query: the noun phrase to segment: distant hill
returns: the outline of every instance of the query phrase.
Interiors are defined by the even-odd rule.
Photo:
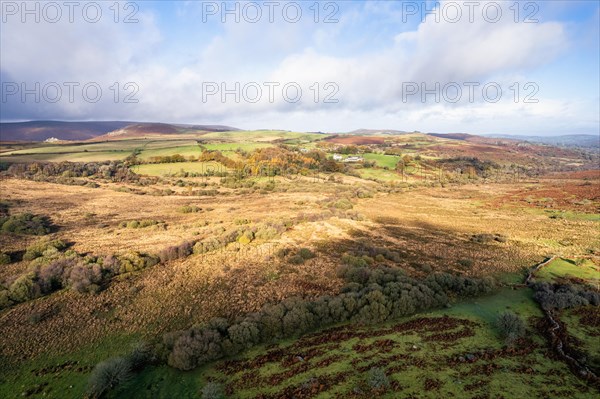
[[[358,129],[353,131],[345,133],[349,135],[368,136],[394,135],[399,135],[411,133],[415,132],[409,132],[390,129]]]
[[[133,123],[124,121],[92,122],[74,122],[52,121],[33,121],[29,122],[5,123],[0,123],[0,141],[43,141],[53,137],[61,140],[80,141],[89,139],[123,127]]]
[[[151,123],[124,121],[101,121],[79,122],[51,121],[29,121],[31,122],[0,123],[0,141],[44,141],[51,138],[70,141],[83,141],[93,139],[99,139],[106,140],[155,135],[191,134],[195,133],[240,130],[232,127],[220,125],[202,125]]]
[[[487,137],[510,139],[526,141],[530,142],[565,147],[594,148],[600,148],[600,136],[596,135],[576,134],[572,135],[550,136],[519,136],[515,135],[489,134],[491,135],[483,135]]]

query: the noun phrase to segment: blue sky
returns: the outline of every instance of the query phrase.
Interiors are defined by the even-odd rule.
[[[2,1],[0,76],[2,83],[1,121],[45,119],[66,120],[128,120],[231,125],[246,129],[273,128],[307,131],[348,131],[361,128],[456,132],[554,135],[576,133],[598,134],[600,121],[599,1],[491,2],[447,2],[341,1],[272,2],[273,21],[269,21],[269,6],[263,1],[251,2],[149,1],[121,2],[116,23],[114,1],[102,2],[102,17],[92,23],[81,9],[88,3],[81,2],[70,23],[67,9],[58,1],[62,17],[51,23],[54,13],[39,2],[39,23],[30,15],[23,15],[20,2]],[[83,87],[102,90],[98,96],[84,96]],[[223,14],[224,7],[238,11],[239,23],[233,14]],[[524,23],[525,16],[533,12],[536,22]],[[133,12],[134,23],[124,23],[124,17]],[[472,99],[465,84],[475,84]],[[303,14],[293,22],[298,6]],[[69,85],[77,84],[69,99]],[[253,23],[256,9],[262,17]],[[463,91],[457,98],[456,85]]]

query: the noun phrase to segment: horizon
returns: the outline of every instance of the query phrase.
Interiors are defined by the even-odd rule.
[[[86,3],[74,11],[71,22],[63,5],[41,6],[29,13],[17,2],[3,2],[0,46],[2,95],[1,123],[29,120],[96,121],[140,121],[181,124],[192,120],[253,130],[266,127],[297,131],[324,131],[347,132],[355,129],[399,126],[394,130],[532,136],[554,136],[572,134],[597,134],[600,130],[598,85],[600,4],[593,2],[536,2],[518,3],[477,2],[475,6],[460,2],[388,2],[366,1],[309,3],[277,2],[273,10],[258,2],[148,2]],[[100,7],[97,20],[88,8]]]
[[[514,137],[549,137],[572,136],[590,136],[595,137],[599,135],[592,133],[564,133],[548,134],[510,133],[496,133],[492,132],[476,133],[460,131],[425,131],[417,129],[415,130],[407,130],[399,128],[384,128],[360,127],[346,131],[329,131],[317,130],[305,131],[283,128],[261,128],[247,129],[243,127],[233,126],[229,124],[217,123],[163,122],[136,121],[131,120],[48,120],[29,120],[7,121],[0,121],[0,124],[35,123],[49,122],[54,123],[89,123],[104,122],[108,123],[113,122],[125,122],[133,124],[161,124],[174,125],[197,126],[221,126],[228,127],[242,131],[275,131],[302,132],[313,133],[318,132],[326,134],[346,134],[361,130],[380,131],[392,131],[410,133],[435,134],[467,134],[477,136],[484,136],[497,137],[501,136]]]

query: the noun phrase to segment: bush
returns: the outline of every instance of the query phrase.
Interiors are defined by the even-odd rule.
[[[78,292],[83,293],[87,292],[96,293],[100,291],[100,286],[102,282],[102,269],[100,265],[96,264],[82,264],[80,263],[71,268],[68,279],[68,283],[72,289]]]
[[[10,307],[13,303],[13,302],[10,297],[10,291],[6,289],[0,287],[0,309],[4,309]]]
[[[226,396],[224,396],[222,388],[220,384],[214,382],[210,382],[205,385],[201,391],[201,398],[204,399],[222,399]]]
[[[30,213],[23,213],[18,215],[14,215],[7,217],[0,217],[0,231],[18,234],[35,235],[43,235],[48,234],[51,230],[52,224],[50,219],[46,216],[34,215]]]
[[[127,360],[121,357],[117,357],[102,362],[96,365],[91,374],[88,381],[88,385],[87,394],[92,398],[98,398],[105,394],[130,378],[131,374],[131,365]]]
[[[237,240],[240,244],[245,245],[249,244],[253,241],[254,237],[254,233],[250,230],[244,230],[239,236]]]
[[[525,323],[519,316],[514,313],[510,312],[505,312],[499,315],[496,322],[502,336],[507,344],[511,344],[516,340],[524,336],[526,331],[526,327]]]
[[[77,260],[73,258],[58,258],[42,264],[37,267],[37,279],[43,293],[46,294],[62,288],[65,284],[66,277],[72,267],[73,267]]]
[[[305,260],[302,256],[298,255],[294,255],[289,258],[289,262],[292,264],[298,265],[303,264]]]
[[[353,204],[347,199],[341,199],[335,202],[334,202],[332,206],[337,209],[348,210],[352,209],[353,208]]]
[[[67,248],[67,244],[60,240],[43,240],[35,243],[27,247],[25,254],[23,256],[23,260],[31,261],[32,260],[42,256],[49,251],[55,253],[63,250]]]
[[[175,341],[171,352],[168,357],[168,364],[171,366],[181,370],[190,370],[209,361],[215,360],[223,356],[221,345],[222,338],[219,332],[214,329],[206,328],[193,327],[183,332]]]
[[[138,371],[143,369],[147,364],[156,360],[151,348],[149,345],[142,343],[136,343],[131,350],[125,358],[129,364],[132,371]]]
[[[260,228],[256,231],[255,235],[255,239],[262,240],[266,241],[267,240],[273,239],[279,236],[279,233],[276,228],[269,226],[265,226],[267,227]]]
[[[190,213],[197,213],[202,211],[202,208],[199,207],[195,205],[188,205],[180,207],[178,211],[185,214]]]
[[[369,370],[367,376],[367,382],[370,387],[374,390],[380,391],[387,390],[390,386],[390,382],[383,369],[374,367]]]
[[[545,309],[559,309],[559,310],[592,304],[596,306],[600,304],[600,293],[593,291],[589,291],[582,287],[566,284],[551,285],[547,283],[537,283],[533,285],[535,291],[534,298]]]
[[[162,263],[173,260],[182,258],[186,258],[187,256],[191,255],[193,251],[194,243],[186,241],[178,245],[168,247],[160,251],[158,255]]]
[[[315,257],[316,256],[310,249],[306,248],[301,248],[298,253],[298,256],[302,257],[305,260],[307,260]]]
[[[38,284],[34,281],[35,277],[35,273],[28,273],[17,278],[10,286],[9,289],[10,292],[9,297],[13,302],[18,303],[22,302],[39,297],[41,294],[41,290]]]
[[[150,219],[146,219],[144,220],[138,220],[124,221],[119,224],[119,227],[133,229],[144,228],[157,225],[163,223],[156,220]]]
[[[3,265],[11,263],[11,258],[9,254],[0,251],[0,265]]]
[[[130,251],[125,254],[118,257],[119,262],[120,266],[119,270],[119,274],[124,273],[142,270],[142,269],[153,266],[159,263],[159,258],[154,256],[133,251]]]

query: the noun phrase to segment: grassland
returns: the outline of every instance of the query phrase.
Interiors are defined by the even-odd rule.
[[[362,248],[385,248],[398,254],[393,260],[372,255],[372,267],[400,268],[407,275],[419,279],[440,271],[470,277],[494,277],[504,284],[494,295],[457,302],[445,308],[375,326],[342,325],[252,349],[235,358],[211,363],[192,372],[181,372],[163,365],[152,365],[113,393],[110,397],[198,397],[198,390],[209,380],[221,382],[232,397],[290,397],[294,394],[323,398],[375,396],[364,379],[373,365],[385,369],[392,386],[381,397],[595,397],[591,387],[569,371],[566,365],[552,357],[537,324],[542,315],[528,288],[511,287],[521,282],[524,271],[554,253],[562,257],[540,271],[538,278],[549,282],[575,278],[598,284],[598,211],[600,204],[598,185],[574,175],[540,177],[497,183],[456,178],[455,185],[409,175],[405,180],[393,170],[398,157],[373,153],[362,155],[377,166],[294,176],[252,176],[241,180],[171,176],[182,171],[201,174],[226,167],[213,161],[133,165],[134,173],[155,178],[121,179],[91,176],[45,181],[38,175],[28,180],[2,174],[0,198],[12,215],[27,212],[49,216],[58,226],[47,238],[64,240],[76,253],[102,256],[136,251],[153,254],[186,241],[205,240],[243,229],[259,230],[269,223],[282,225],[280,232],[245,244],[236,241],[216,251],[169,260],[143,270],[117,276],[97,294],[79,293],[67,288],[0,311],[0,397],[19,397],[26,391],[33,397],[82,397],[93,365],[106,358],[125,354],[134,342],[157,342],[164,333],[203,323],[216,316],[232,319],[295,295],[307,298],[338,294],[344,283],[337,274],[343,257]],[[169,155],[199,156],[201,149],[216,150],[241,162],[247,157],[242,153],[286,143],[296,150],[314,147],[325,135],[276,131],[206,133],[196,138],[136,140],[57,145],[44,144],[2,152],[0,160],[85,161],[123,159],[136,151],[140,160]],[[31,266],[20,258],[27,247],[39,238],[1,233],[0,248],[11,255],[11,263],[0,266],[0,284],[7,285]],[[440,158],[446,145],[456,151],[468,144],[416,134],[392,138],[408,153]],[[513,351],[505,349],[494,323],[499,312],[513,310],[527,321],[528,337]],[[596,326],[583,314],[567,311],[561,315],[584,353],[598,354]],[[296,264],[280,253],[308,247],[317,256]],[[142,229],[120,228],[123,222],[134,220],[160,220],[156,226]],[[586,258],[582,264],[568,260]]]
[[[482,394],[516,397],[532,397],[548,395],[587,398],[593,395],[588,387],[576,379],[564,365],[554,363],[546,357],[544,339],[536,331],[535,322],[542,314],[531,298],[529,289],[504,291],[472,302],[457,303],[449,309],[439,310],[375,327],[344,325],[311,334],[302,338],[254,349],[237,358],[214,363],[191,373],[178,374],[165,367],[150,367],[138,378],[114,393],[114,397],[148,398],[175,395],[182,398],[194,398],[207,381],[218,381],[224,386],[231,397],[243,398],[268,397],[288,397],[293,393],[298,395],[311,393],[316,397],[366,397],[373,395],[366,380],[367,371],[374,366],[385,369],[392,386],[387,393],[378,393],[378,397],[391,398],[414,395],[425,398],[453,397],[477,397]],[[496,314],[507,309],[517,311],[530,321],[528,339],[512,351],[504,349],[494,325]],[[472,356],[473,360],[464,360],[468,356]],[[486,369],[484,377],[479,373]]]
[[[600,268],[590,260],[584,258],[580,264],[578,264],[572,260],[560,258],[557,258],[549,264],[541,269],[536,275],[536,279],[541,281],[554,282],[567,279],[573,279],[582,280],[589,284],[597,287],[600,283]]]
[[[375,161],[377,166],[382,167],[386,167],[392,170],[394,170],[398,161],[401,157],[390,155],[371,153],[366,153],[361,156],[366,160]]]

